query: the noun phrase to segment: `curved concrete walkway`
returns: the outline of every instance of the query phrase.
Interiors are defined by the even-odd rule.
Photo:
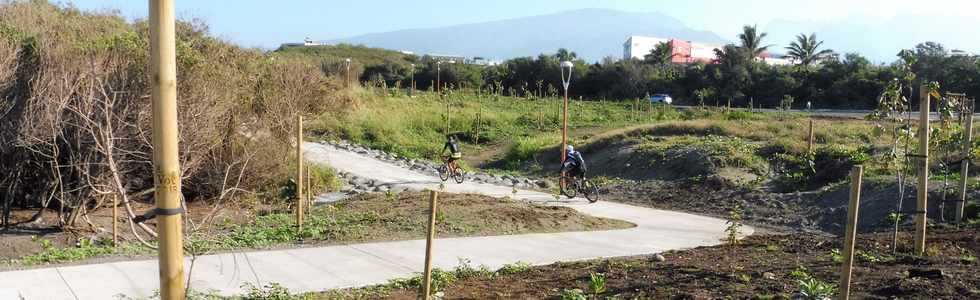
[[[524,190],[513,195],[511,187],[472,183],[447,184],[447,191],[455,193],[476,193],[499,197],[514,197],[536,202],[568,206],[588,215],[625,220],[635,223],[637,227],[622,230],[436,239],[434,264],[439,268],[452,268],[458,265],[460,259],[468,259],[472,265],[485,265],[495,270],[504,264],[520,261],[538,265],[564,261],[658,253],[667,250],[719,244],[724,236],[725,221],[714,218],[607,202],[589,204],[583,199],[555,201],[552,195]],[[406,241],[222,254],[203,256],[196,260],[190,282],[196,290],[214,290],[226,295],[239,294],[241,285],[247,282],[264,284],[276,281],[294,292],[316,291],[383,283],[391,279],[409,277],[423,268],[425,240]],[[149,296],[158,286],[156,260],[146,260],[0,272],[0,299],[111,299],[118,294],[139,297]],[[359,176],[415,189],[438,188],[439,179],[329,146],[305,142],[305,154],[308,160]],[[742,233],[753,234],[753,228],[745,226]]]

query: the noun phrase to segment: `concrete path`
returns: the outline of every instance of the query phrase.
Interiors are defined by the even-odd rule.
[[[601,201],[590,205],[583,199],[564,199],[558,204],[550,194],[528,191],[512,194],[512,188],[482,184],[447,184],[447,191],[455,193],[478,193],[498,197],[515,197],[530,201],[569,206],[583,213],[595,216],[625,220],[635,223],[638,227],[622,230],[438,239],[434,249],[436,266],[448,269],[458,266],[460,259],[468,259],[473,266],[485,265],[492,269],[519,261],[540,265],[563,261],[657,253],[667,250],[719,244],[724,235],[725,222],[719,219]],[[195,290],[214,290],[225,295],[240,294],[240,286],[246,282],[264,284],[276,281],[296,293],[384,283],[391,279],[409,277],[423,268],[425,240],[404,241],[267,251],[242,252],[203,256],[196,260],[190,282]],[[135,297],[148,297],[158,288],[157,261],[147,260],[47,268],[5,272],[0,273],[0,299],[110,299],[119,294]],[[439,179],[332,147],[314,143],[306,143],[306,158],[363,177],[405,186],[412,189],[438,188]],[[753,234],[753,228],[745,226],[742,233]]]

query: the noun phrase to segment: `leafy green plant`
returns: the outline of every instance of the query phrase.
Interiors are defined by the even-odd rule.
[[[311,297],[297,296],[291,294],[288,289],[282,286],[278,283],[273,282],[260,287],[252,284],[253,283],[246,283],[242,285],[243,290],[245,290],[245,294],[239,299],[244,300],[296,300],[311,299]]]
[[[828,255],[831,261],[836,262],[834,263],[839,263],[843,262],[843,256],[840,249],[832,249]]]
[[[531,267],[530,263],[522,262],[518,262],[511,264],[505,264],[495,272],[499,275],[507,275],[524,273],[530,271]]]
[[[728,217],[726,222],[727,226],[725,230],[726,236],[726,243],[732,246],[736,246],[739,242],[738,238],[740,234],[740,229],[743,225],[741,221],[742,221],[742,209],[740,205],[736,203],[729,212]]]
[[[566,289],[562,290],[562,292],[560,296],[562,300],[587,300],[588,298],[584,292],[580,289],[575,288],[577,289]]]
[[[811,277],[809,278],[798,281],[798,287],[800,290],[800,295],[805,299],[819,300],[830,299],[835,294],[837,289],[836,285],[822,281]]]
[[[29,265],[77,261],[86,259],[102,255],[110,254],[116,252],[113,247],[105,245],[93,245],[91,241],[83,238],[79,240],[78,245],[74,247],[59,248],[55,246],[48,240],[44,239],[40,240],[42,251],[38,253],[22,257],[21,260],[24,264]]]
[[[800,280],[805,280],[811,278],[808,268],[802,265],[801,265],[789,273],[789,276],[795,279]]]
[[[602,273],[590,273],[590,278],[589,287],[594,299],[597,298],[599,294],[605,293],[606,289],[605,285],[606,283],[606,276]]]
[[[971,254],[964,254],[960,256],[960,261],[966,264],[973,264],[977,262],[977,257]]]

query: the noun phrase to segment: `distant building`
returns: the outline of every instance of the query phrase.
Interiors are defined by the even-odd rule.
[[[285,43],[281,44],[282,49],[283,48],[293,47],[310,46],[318,46],[325,45],[325,44],[321,42],[315,41],[308,37],[306,38],[305,38],[303,43]]]
[[[672,54],[671,63],[678,64],[689,64],[698,62],[709,63],[714,63],[718,60],[715,51],[717,49],[723,49],[723,45],[716,45],[664,38],[639,36],[630,36],[623,45],[624,52],[623,59],[644,59],[659,43],[668,43],[672,49]],[[795,61],[783,55],[768,53],[770,52],[764,52],[755,59],[771,65],[790,65],[795,64]]]
[[[659,43],[667,43],[671,45],[673,50],[671,62],[679,64],[685,64],[697,62],[702,62],[709,63],[717,59],[713,50],[720,48],[722,46],[680,40],[654,37],[636,36],[630,36],[623,45],[624,52],[623,59],[642,59],[654,49]]]
[[[467,59],[463,56],[454,55],[432,54],[427,54],[426,56],[433,60],[438,61],[440,61],[450,63],[465,63]]]
[[[797,63],[796,60],[784,55],[778,54],[773,54],[768,52],[764,52],[756,59],[763,62],[769,65],[778,66],[794,65]]]

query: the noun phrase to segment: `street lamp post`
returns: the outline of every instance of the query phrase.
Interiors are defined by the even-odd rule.
[[[567,142],[568,120],[568,90],[574,65],[571,61],[563,61],[560,65],[563,86],[564,86],[563,120],[562,133],[561,163],[564,163],[567,157]],[[565,75],[565,70],[568,69],[568,76]]]
[[[347,58],[345,59],[346,75],[346,80],[345,82],[347,87],[349,88],[350,86],[350,70],[351,62],[352,62],[351,58]]]
[[[415,70],[415,65],[413,62],[411,65],[411,73],[410,92],[410,96],[414,96],[415,84],[414,76]]]

